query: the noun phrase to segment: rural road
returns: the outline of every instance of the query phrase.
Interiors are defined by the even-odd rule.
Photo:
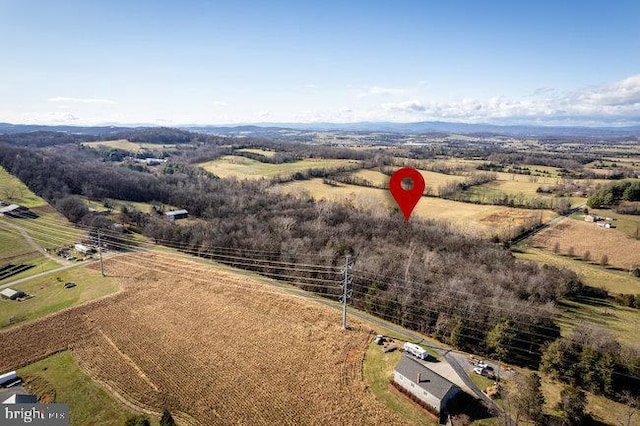
[[[557,216],[545,224],[543,224],[536,228],[517,237],[510,241],[509,240],[510,245],[514,245],[519,243],[533,236],[557,223],[564,220],[572,214],[586,207],[587,205],[583,204],[572,209],[568,212],[562,215]]]
[[[465,384],[475,395],[479,399],[484,402],[491,412],[497,413],[501,416],[504,416],[502,409],[496,405],[494,401],[485,394],[470,378],[467,371],[461,364],[467,361],[468,354],[462,352],[451,350],[425,340],[420,334],[412,332],[399,326],[372,316],[366,313],[352,308],[348,308],[348,315],[382,327],[419,344],[433,349],[445,359]],[[291,288],[289,284],[281,284],[272,280],[265,280],[265,282],[273,286],[281,289],[291,294],[320,303],[335,309],[342,309],[342,304],[338,302],[325,299],[318,296],[308,294],[302,290],[295,288]],[[510,419],[510,424],[515,425],[514,421]]]
[[[444,358],[467,387],[494,412],[503,413],[495,403],[482,392],[468,376],[467,372],[460,364],[457,357],[462,357],[466,361],[465,355],[461,353],[457,355],[451,350],[426,340],[421,335],[384,320],[380,319],[361,311],[351,308],[347,313],[352,317],[356,317],[364,321],[377,325],[406,338],[434,350]],[[273,287],[283,290],[292,295],[317,302],[329,307],[340,310],[343,305],[339,302],[330,300],[308,293],[288,283],[284,283],[271,279],[262,281]],[[92,260],[87,262],[67,263],[62,267],[30,276],[0,285],[0,289],[16,285],[34,279],[96,262],[99,260]],[[26,231],[15,225],[2,224],[3,227],[9,227],[19,232],[25,239],[32,246],[49,259],[61,263],[60,259],[55,259],[35,242]],[[117,253],[109,253],[106,258]]]

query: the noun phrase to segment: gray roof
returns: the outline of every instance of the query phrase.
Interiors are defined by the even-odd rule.
[[[420,383],[416,383],[420,387],[424,389],[437,398],[442,400],[452,388],[459,389],[459,387],[430,369],[423,364],[408,356],[404,355],[394,370],[415,383],[419,372],[421,378]]]
[[[0,213],[5,213],[20,209],[24,208],[23,207],[15,204],[12,204],[5,207],[0,208]]]
[[[3,404],[30,404],[38,402],[38,398],[36,395],[28,394],[15,394],[3,401]]]
[[[180,210],[170,211],[165,213],[165,215],[170,216],[177,215],[188,214],[188,211],[184,209],[182,209]]]
[[[0,291],[0,295],[1,294],[6,297],[10,298],[22,295],[25,293],[19,290],[15,290],[10,288],[5,288],[4,290]]]

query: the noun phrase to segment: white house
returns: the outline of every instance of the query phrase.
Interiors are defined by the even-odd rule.
[[[440,416],[440,422],[445,423],[448,416],[448,407],[455,397],[459,395],[462,391],[458,386],[436,373],[420,362],[413,358],[408,356],[403,356],[394,371],[394,382],[404,390],[418,399],[430,407],[432,411]]]

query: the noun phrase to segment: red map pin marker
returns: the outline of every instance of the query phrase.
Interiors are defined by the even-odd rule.
[[[393,173],[390,179],[389,185],[389,189],[396,202],[400,208],[404,216],[407,222],[413,210],[422,196],[425,188],[425,182],[423,177],[419,171],[413,168],[405,167]],[[401,186],[402,181],[407,178],[413,182],[412,189],[406,190]]]

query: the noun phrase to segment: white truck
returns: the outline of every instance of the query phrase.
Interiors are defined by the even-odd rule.
[[[404,345],[404,350],[409,353],[420,359],[426,360],[429,356],[426,350],[419,346],[415,344],[408,342],[407,341]]]

